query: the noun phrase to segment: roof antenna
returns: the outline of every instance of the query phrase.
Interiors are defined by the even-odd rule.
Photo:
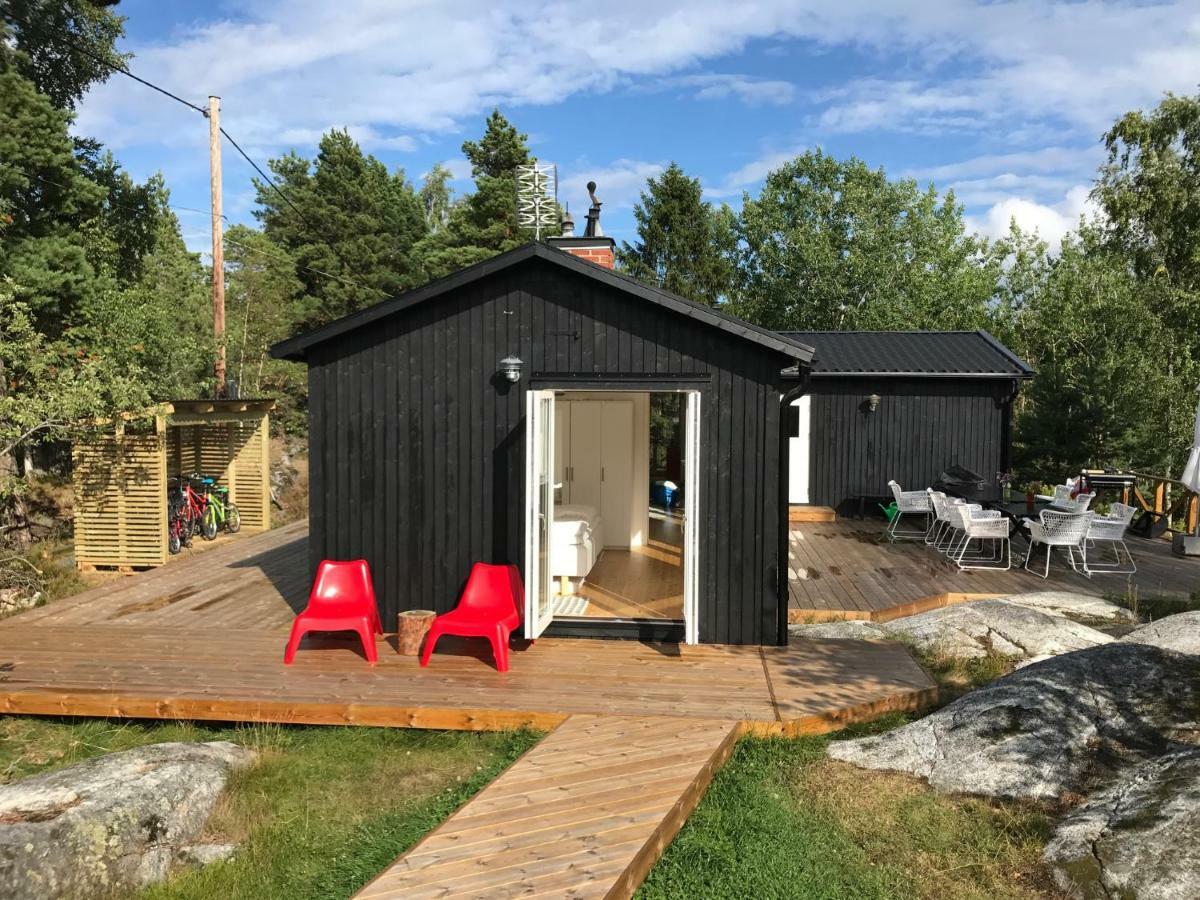
[[[589,209],[586,216],[585,237],[602,237],[603,233],[600,224],[601,201],[596,196],[595,191],[597,186],[594,181],[587,182],[587,188],[592,205]]]

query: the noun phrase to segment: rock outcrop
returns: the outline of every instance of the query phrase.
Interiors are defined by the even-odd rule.
[[[975,658],[997,653],[1024,660],[1046,657],[1108,643],[1113,640],[1111,636],[1055,612],[1046,612],[1009,600],[983,600],[970,603],[949,606],[883,623],[849,621],[790,626],[790,633],[799,637],[888,639],[903,640],[924,651],[959,658]]]
[[[1108,788],[1094,794],[1060,822],[1044,854],[1062,890],[1087,900],[1108,900],[1120,897],[1141,900],[1189,900],[1200,896],[1200,748],[1187,748],[1140,764]]]
[[[1127,634],[1122,640],[1126,642],[1150,645],[1169,650],[1200,656],[1200,610],[1167,616]]]
[[[1037,662],[971,692],[926,717],[879,736],[830,744],[829,755],[868,768],[905,771],[926,779],[935,789],[1003,798],[1055,800],[1103,786],[1135,764],[1161,756],[1200,734],[1200,658],[1139,644],[1113,643]]]
[[[0,787],[0,896],[17,900],[80,897],[131,892],[165,877],[174,861],[197,860],[212,852],[194,845],[232,771],[251,763],[255,753],[229,742],[163,743],[114,753]]]

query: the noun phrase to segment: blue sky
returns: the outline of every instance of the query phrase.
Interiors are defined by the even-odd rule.
[[[1117,114],[1154,105],[1165,91],[1196,93],[1200,79],[1200,3],[1010,2],[860,0],[753,2],[503,2],[248,0],[239,3],[124,0],[117,9],[129,19],[122,49],[135,53],[131,70],[199,104],[211,93],[222,96],[223,125],[260,163],[291,148],[309,156],[325,129],[345,126],[374,154],[416,181],[438,160],[465,177],[460,144],[479,135],[487,112],[496,105],[527,134],[537,157],[558,164],[561,195],[581,223],[589,178],[598,181],[605,230],[620,240],[633,237],[632,207],[646,180],[673,159],[702,180],[709,199],[740,205],[743,191],[756,193],[766,172],[804,149],[818,147],[955,191],[976,231],[997,235],[1013,216],[1054,243],[1087,211],[1090,180],[1103,157],[1100,136]],[[137,178],[162,170],[178,207],[208,208],[207,122],[198,115],[120,76],[85,97],[75,130],[103,140]],[[230,220],[252,222],[250,168],[225,148],[225,208]],[[185,239],[196,250],[209,245],[207,217],[180,208]]]

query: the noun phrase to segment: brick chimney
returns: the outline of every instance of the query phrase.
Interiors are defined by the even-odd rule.
[[[600,225],[600,212],[601,202],[595,196],[596,182],[588,182],[587,187],[592,204],[587,214],[587,222],[584,236],[580,237],[574,235],[574,222],[568,210],[563,221],[563,232],[561,236],[546,239],[548,244],[596,264],[610,269],[614,268],[615,256],[615,240],[603,235]]]

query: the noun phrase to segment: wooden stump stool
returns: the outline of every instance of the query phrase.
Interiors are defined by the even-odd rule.
[[[415,656],[419,654],[423,640],[429,631],[436,614],[433,610],[411,610],[398,613],[398,652],[402,655]]]

